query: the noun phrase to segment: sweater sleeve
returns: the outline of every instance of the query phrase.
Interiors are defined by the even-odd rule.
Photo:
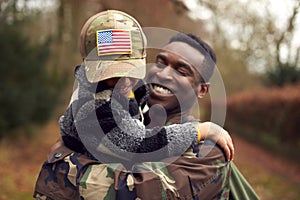
[[[176,124],[168,126],[158,127],[151,129],[147,129],[141,121],[137,119],[139,116],[132,116],[132,109],[138,110],[138,105],[124,97],[117,95],[115,99],[107,98],[108,94],[104,98],[95,100],[81,98],[73,103],[66,111],[66,112],[60,119],[60,125],[62,138],[67,147],[78,152],[91,156],[88,149],[97,152],[96,148],[102,145],[116,154],[128,157],[128,152],[133,153],[148,153],[160,150],[159,159],[172,156],[179,156],[189,148],[193,143],[197,142],[197,132],[192,123]],[[75,114],[72,108],[76,108]],[[125,107],[129,108],[128,112]],[[91,146],[89,149],[87,145]]]
[[[124,109],[119,100],[114,101],[110,104],[101,104],[97,112],[98,119],[101,127],[104,127],[106,137],[103,138],[101,143],[110,150],[121,154],[126,152],[139,153],[147,153],[163,149],[159,155],[163,158],[173,156],[178,156],[184,153],[192,144],[197,143],[197,133],[196,129],[192,123],[176,124],[168,126],[159,127],[155,127],[151,129],[147,129],[141,121],[132,117],[129,112]],[[111,114],[106,116],[102,115],[103,111],[107,112],[111,110]],[[109,108],[107,106],[109,105],[113,105]],[[110,129],[107,129],[108,125]]]

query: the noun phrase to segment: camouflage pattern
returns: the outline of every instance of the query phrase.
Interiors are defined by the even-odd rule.
[[[89,199],[124,199],[128,200],[135,199],[151,200],[155,199],[159,200],[166,199],[229,199],[229,186],[230,164],[226,162],[222,151],[211,142],[207,141],[199,146],[200,154],[194,154],[191,149],[178,159],[174,161],[170,158],[166,159],[161,162],[147,162],[134,165],[132,171],[127,170],[119,163],[101,164],[82,155],[71,151],[64,146],[61,140],[49,152],[48,160],[43,165],[39,176],[36,183],[34,197],[37,199],[58,200],[65,199],[79,199],[84,200]],[[204,157],[200,152],[207,152]]]
[[[121,29],[131,30],[131,38],[133,46],[133,50],[135,50],[130,57],[131,59],[140,58],[146,58],[146,38],[139,23],[131,16],[123,12],[115,10],[108,10],[99,13],[93,16],[87,20],[83,27],[81,31],[81,47],[80,51],[83,58],[87,57],[87,55],[93,51],[96,46],[96,33],[98,30]],[[109,57],[105,57],[104,59],[109,59]]]
[[[123,12],[115,10],[107,10],[97,14],[88,19],[81,30],[81,34],[80,51],[83,58],[85,58],[85,66],[87,66],[87,77],[90,82],[96,82],[114,77],[122,77],[127,76],[140,79],[143,79],[145,75],[146,57],[146,38],[140,25],[133,17]],[[96,32],[102,30],[110,30],[112,29],[122,29],[130,31],[132,48],[131,54],[98,56],[96,45],[97,44],[96,37]]]
[[[46,160],[43,165],[36,183],[35,191],[34,196],[38,199],[45,199],[49,200],[54,199],[79,199],[78,181],[82,176],[85,172],[86,166],[90,164],[97,163],[96,161],[88,159],[86,156],[72,152],[71,150],[64,146],[62,140],[59,140],[52,148],[48,156],[47,162]]]

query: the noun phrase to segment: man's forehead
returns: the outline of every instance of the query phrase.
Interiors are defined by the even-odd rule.
[[[205,57],[204,56],[201,52],[196,49],[188,44],[183,42],[179,42],[175,41],[177,42],[172,42],[163,47],[163,50],[169,52],[178,56],[183,59],[190,64],[198,69],[200,69]]]

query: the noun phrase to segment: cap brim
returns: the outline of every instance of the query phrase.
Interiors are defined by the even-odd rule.
[[[143,79],[145,77],[146,71],[146,62],[145,58],[140,58],[142,59],[119,60],[85,60],[84,63],[86,70],[86,76],[89,82],[94,83],[105,80],[110,78],[121,77],[130,77],[139,79]]]

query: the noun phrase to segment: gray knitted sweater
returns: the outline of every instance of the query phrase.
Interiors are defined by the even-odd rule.
[[[197,144],[197,131],[192,123],[176,124],[168,126],[158,127],[148,130],[140,120],[139,106],[145,102],[138,102],[134,99],[129,99],[111,89],[107,89],[99,91],[85,79],[84,67],[78,67],[75,72],[75,76],[79,83],[78,90],[78,98],[70,104],[65,113],[60,119],[60,128],[62,137],[65,145],[73,150],[99,160],[107,162],[118,162],[120,158],[126,160],[136,159],[140,162],[147,161],[159,160],[166,157],[175,156],[179,156],[187,150],[192,145]],[[138,93],[137,96],[142,96]],[[118,160],[112,159],[112,157]]]

